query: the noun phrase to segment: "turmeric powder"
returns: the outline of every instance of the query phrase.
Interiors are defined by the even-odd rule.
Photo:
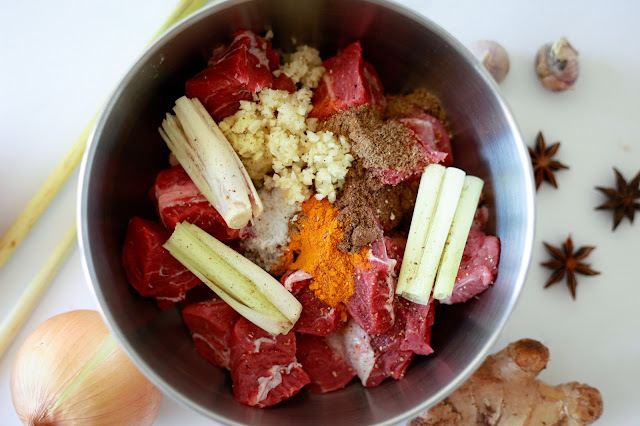
[[[343,225],[336,219],[339,212],[327,199],[319,200],[312,197],[301,205],[300,217],[297,222],[298,231],[292,235],[289,245],[289,252],[284,254],[284,268],[288,270],[304,270],[313,276],[313,280],[309,287],[318,297],[329,305],[335,307],[346,302],[355,290],[354,271],[354,266],[365,262],[368,249],[364,248],[358,253],[347,254],[338,250],[338,245],[342,240],[344,233]]]

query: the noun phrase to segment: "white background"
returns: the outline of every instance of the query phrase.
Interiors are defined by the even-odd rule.
[[[511,53],[511,71],[501,87],[516,116],[526,143],[532,145],[539,130],[543,130],[548,142],[563,141],[557,158],[571,168],[557,174],[559,190],[544,184],[537,195],[537,228],[532,265],[522,297],[495,350],[514,340],[525,337],[539,339],[551,349],[551,361],[540,377],[554,384],[577,379],[601,389],[605,410],[599,425],[640,425],[640,406],[637,401],[640,378],[640,280],[637,273],[640,260],[640,217],[633,226],[625,219],[615,232],[611,232],[611,214],[593,210],[603,199],[593,186],[614,186],[613,165],[630,180],[640,168],[640,31],[636,20],[640,17],[640,3],[620,0],[615,2],[542,0],[522,2],[502,1],[405,1],[401,2],[428,16],[466,44],[478,39],[496,39]],[[112,0],[104,3],[67,0],[2,1],[0,11],[0,233],[4,233],[109,94],[173,8],[178,0]],[[70,225],[74,222],[77,171],[0,274],[0,315],[5,315]],[[77,247],[37,308],[0,361],[0,425],[20,424],[12,405],[9,387],[10,370],[20,345],[38,324],[53,315],[74,309],[97,307],[81,269]],[[580,52],[581,74],[574,91],[561,94],[546,92],[537,82],[532,62],[539,45],[565,35]],[[543,291],[549,272],[538,264],[548,259],[541,240],[558,246],[570,232],[576,245],[597,245],[589,260],[601,276],[580,278],[576,302],[572,300],[564,282]],[[165,397],[156,425],[203,425],[212,423]]]

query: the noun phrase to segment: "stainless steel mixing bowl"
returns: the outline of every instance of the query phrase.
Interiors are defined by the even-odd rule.
[[[134,65],[113,94],[99,119],[82,168],[78,215],[84,266],[107,323],[120,343],[140,370],[164,391],[187,406],[211,418],[228,424],[328,424],[337,425],[394,424],[432,406],[458,386],[477,368],[498,337],[521,291],[531,255],[534,217],[534,195],[530,163],[515,122],[491,78],[457,41],[429,20],[399,6],[378,0],[234,0],[211,6],[176,27],[149,48]],[[462,305],[438,307],[432,343],[436,354],[416,358],[403,381],[388,380],[378,387],[369,390],[354,382],[344,390],[324,395],[301,394],[271,409],[255,409],[233,402],[229,375],[198,356],[177,309],[160,312],[152,301],[138,296],[128,283],[119,260],[127,221],[135,215],[154,219],[155,213],[147,193],[158,171],[167,167],[168,150],[156,131],[165,113],[171,110],[175,99],[184,94],[184,82],[204,67],[212,48],[226,41],[229,34],[241,27],[260,32],[271,28],[275,33],[274,45],[286,51],[293,49],[292,40],[319,47],[325,58],[352,41],[362,40],[365,58],[375,64],[388,93],[402,93],[423,85],[439,96],[451,120],[456,165],[484,179],[491,215],[490,231],[497,234],[503,244],[497,283],[477,300]]]

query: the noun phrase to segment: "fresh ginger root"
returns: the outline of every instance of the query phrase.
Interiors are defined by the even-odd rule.
[[[410,426],[499,425],[562,425],[573,426],[590,424],[601,416],[603,405],[601,395],[597,389],[575,382],[551,386],[535,378],[544,369],[549,359],[549,350],[542,343],[529,339],[523,339],[509,345],[501,351],[487,358],[477,371],[459,388],[443,401],[428,411],[410,422]]]

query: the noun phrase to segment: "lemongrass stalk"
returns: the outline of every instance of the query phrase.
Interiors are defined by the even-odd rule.
[[[404,298],[420,304],[427,304],[432,290],[446,241],[460,196],[464,181],[465,171],[452,167],[448,167],[445,172],[437,202],[436,211],[425,240],[423,255],[414,280],[408,284],[402,295]]]
[[[167,114],[159,131],[167,145],[198,188],[223,218],[229,228],[239,229],[247,225],[250,220],[262,212],[263,206],[252,182],[239,158],[224,135],[197,98],[191,99],[183,96],[175,102],[174,110],[176,115]]]
[[[481,179],[473,176],[465,176],[464,183],[442,256],[438,270],[433,292],[434,299],[443,299],[451,296],[463,254],[466,243],[478,204],[484,183]]]
[[[61,161],[49,176],[45,182],[39,189],[35,195],[28,203],[15,221],[10,227],[6,233],[0,240],[0,269],[5,264],[16,248],[23,240],[44,212],[73,172],[81,160],[85,149],[88,137],[96,120],[96,115],[85,128]]]
[[[0,269],[1,269],[41,216],[80,163],[84,154],[90,133],[95,124],[98,114],[96,113],[77,138],[63,158],[36,193],[31,199],[14,222],[0,240]],[[54,253],[18,301],[11,312],[0,326],[0,357],[21,326],[37,304],[48,284],[55,275],[75,244],[76,238],[75,224],[59,244]],[[151,43],[157,38],[168,28],[195,11],[204,4],[206,0],[181,0],[177,7],[153,37]]]
[[[421,178],[419,189],[416,199],[414,212],[411,223],[404,255],[401,269],[399,274],[396,294],[402,295],[409,284],[416,278],[419,265],[424,251],[426,238],[432,221],[436,211],[438,197],[445,172],[445,167],[438,164],[430,164],[425,170]]]
[[[184,226],[192,230],[193,234],[202,242],[213,249],[220,258],[229,265],[234,265],[242,276],[247,278],[258,290],[262,294],[288,319],[294,324],[298,319],[300,314],[300,305],[296,298],[292,296],[282,285],[263,269],[223,243],[207,233],[202,231],[195,225],[188,223],[183,223]]]
[[[181,0],[178,5],[169,16],[153,37],[150,43],[152,42],[165,32],[165,31],[176,23],[187,17],[196,11],[204,5],[208,0]]]
[[[220,297],[241,315],[259,327],[272,334],[287,334],[299,318],[302,308],[300,302],[269,274],[195,225],[183,222],[177,224],[175,230],[164,246],[175,258],[200,279]]]
[[[65,261],[69,254],[75,246],[77,240],[76,227],[75,223],[67,232],[61,241],[56,247],[44,266],[25,290],[20,298],[0,326],[0,358],[16,334],[30,314],[36,306],[60,267]]]
[[[79,165],[87,145],[88,138],[95,123],[98,114],[97,112],[85,127],[72,146],[44,183],[28,203],[14,222],[0,240],[0,269],[1,269],[44,212],[73,172]],[[181,0],[172,13],[151,40],[150,43],[154,41],[167,29],[201,7],[207,0]]]

